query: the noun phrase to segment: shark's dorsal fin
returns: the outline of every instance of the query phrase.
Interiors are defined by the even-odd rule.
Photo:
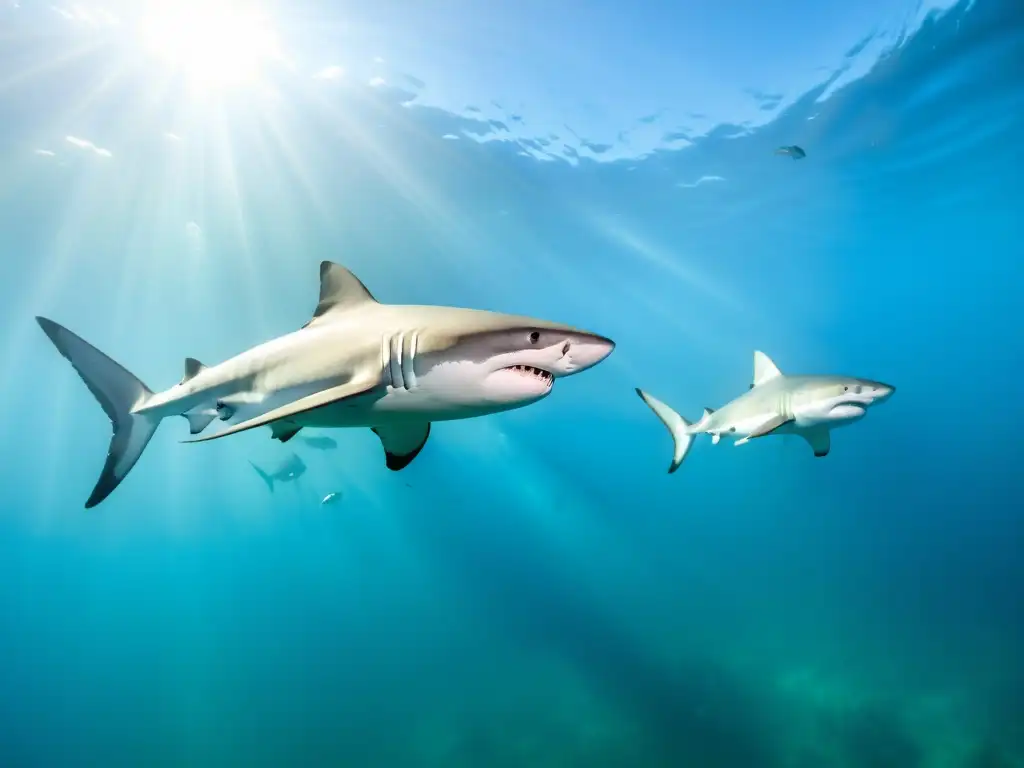
[[[377,303],[376,300],[365,286],[351,271],[336,263],[324,260],[320,266],[320,286],[319,301],[310,323],[328,314],[368,303]]]
[[[190,380],[207,367],[196,359],[190,357],[185,359],[185,373],[180,383],[184,383]]]
[[[767,355],[760,351],[754,351],[754,373],[752,387],[758,386],[783,375],[775,364]]]

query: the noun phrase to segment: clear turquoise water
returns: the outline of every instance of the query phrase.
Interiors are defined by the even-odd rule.
[[[903,2],[750,4],[522,3],[490,10],[464,2],[354,5],[303,3],[269,6],[286,61],[265,61],[257,78],[199,96],[136,42],[148,5],[85,5],[58,7],[23,0],[0,7],[0,311],[4,349],[0,533],[0,766],[696,766],[700,768],[991,768],[1024,765],[1024,496],[1019,476],[1022,352],[1020,322],[1024,89],[1024,14],[1008,0],[922,6]],[[98,509],[82,510],[110,439],[108,420],[32,320],[44,314],[80,333],[157,388],[179,381],[186,355],[211,363],[305,323],[316,303],[317,263],[328,258],[352,268],[381,301],[465,305],[551,318],[607,334],[619,345],[605,364],[559,384],[548,399],[517,412],[436,426],[426,450],[401,474],[385,470],[378,441],[367,431],[336,431],[333,453],[297,446],[308,472],[270,495],[248,462],[271,466],[290,455],[262,430],[206,445],[184,447],[185,422],[164,424],[131,477]],[[898,394],[860,424],[835,434],[830,458],[816,461],[798,438],[774,438],[736,449],[699,442],[680,472],[668,476],[669,438],[631,390],[641,385],[693,418],[747,388],[753,348],[766,350],[785,371],[847,373],[895,383]],[[201,24],[186,32],[193,60],[204,51]],[[772,152],[795,142],[808,152],[798,163]],[[318,505],[330,491],[343,492],[341,504]]]

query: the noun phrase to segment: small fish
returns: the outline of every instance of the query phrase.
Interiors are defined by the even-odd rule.
[[[329,437],[323,436],[300,436],[299,439],[305,444],[314,449],[324,451],[329,450],[333,450],[337,448],[337,444],[335,440]]]
[[[787,155],[796,160],[802,159],[806,156],[806,152],[800,147],[796,145],[792,145],[788,146],[782,146],[776,149],[774,153],[781,155]]]
[[[338,491],[339,492],[332,492],[326,495],[321,502],[321,506],[332,506],[342,502],[342,492]]]

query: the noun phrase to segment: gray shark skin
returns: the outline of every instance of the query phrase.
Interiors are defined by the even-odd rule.
[[[185,416],[195,436],[217,419],[227,428],[186,442],[212,440],[261,426],[270,426],[273,437],[285,443],[304,427],[369,427],[381,439],[388,469],[401,470],[415,458],[426,443],[432,422],[476,417],[522,407],[550,395],[555,379],[579,373],[607,358],[615,344],[603,336],[554,322],[487,311],[449,307],[380,304],[354,274],[336,263],[325,261],[320,264],[320,296],[313,318],[298,330],[252,348],[210,367],[187,357],[182,381],[162,392],[153,392],[130,372],[64,327],[42,316],[36,319],[61,354],[69,360],[112,421],[113,433],[105,465],[85,506],[90,509],[103,501],[120,484],[137,461],[164,417]]]
[[[293,453],[272,472],[268,472],[251,461],[249,463],[267,486],[269,491],[273,494],[275,481],[280,483],[295,482],[304,474],[307,468],[305,464],[297,454]]]
[[[640,389],[635,391],[661,420],[673,437],[674,453],[668,472],[674,473],[689,452],[695,434],[710,434],[715,445],[724,438],[741,446],[752,439],[774,434],[797,434],[808,443],[816,457],[828,456],[831,446],[831,430],[854,423],[864,417],[868,408],[887,400],[896,391],[893,386],[876,381],[840,376],[814,375],[784,375],[766,354],[754,351],[754,378],[749,390],[718,410],[705,409],[703,417],[692,425],[664,403]]]

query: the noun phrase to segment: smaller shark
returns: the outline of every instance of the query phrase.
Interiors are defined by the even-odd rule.
[[[313,436],[304,435],[297,438],[312,449],[324,451],[336,449],[338,444],[333,438],[319,435]]]
[[[277,469],[269,473],[262,469],[251,461],[249,463],[259,475],[266,484],[269,490],[274,492],[274,481],[283,482],[297,481],[299,477],[304,474],[307,468],[305,464],[299,456],[293,453],[290,457],[280,464]]]
[[[791,145],[789,146],[781,146],[775,150],[775,154],[789,156],[795,160],[803,159],[806,155],[806,152],[800,147],[796,145]]]
[[[876,381],[838,376],[806,375],[783,375],[771,359],[761,351],[754,351],[754,378],[749,390],[717,411],[705,407],[702,418],[695,424],[690,424],[667,405],[640,389],[635,390],[666,426],[674,440],[674,455],[668,473],[675,472],[689,452],[695,434],[710,434],[714,445],[724,437],[742,445],[752,439],[773,434],[796,434],[808,442],[816,457],[828,456],[831,444],[830,430],[861,420],[869,407],[885,401],[894,393],[896,387]]]

